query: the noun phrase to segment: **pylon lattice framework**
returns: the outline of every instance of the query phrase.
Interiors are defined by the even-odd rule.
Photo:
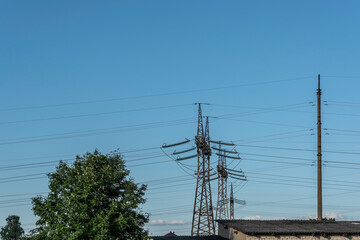
[[[203,127],[203,121],[201,108],[201,104],[199,102],[198,117],[198,121],[197,136],[195,136],[195,141],[197,149],[197,182],[196,186],[194,206],[192,224],[191,235],[211,235],[215,234],[215,227],[214,222],[212,202],[210,180],[210,159],[211,153],[209,131],[209,123],[208,118],[206,118],[205,133]]]
[[[227,188],[227,182],[228,174],[226,170],[226,161],[225,152],[221,150],[221,142],[219,145],[218,163],[217,167],[218,181],[218,195],[216,213],[216,219],[228,219],[229,217],[228,207]]]
[[[233,197],[229,199],[227,197],[227,178],[228,176],[237,180],[246,181],[246,178],[243,172],[228,168],[226,164],[226,157],[235,160],[240,160],[239,154],[234,148],[231,150],[221,149],[222,145],[234,147],[236,144],[210,140],[209,129],[209,117],[206,117],[205,130],[203,124],[203,119],[201,107],[201,103],[198,103],[198,119],[197,134],[194,140],[196,147],[194,146],[185,150],[175,151],[171,154],[167,154],[163,149],[175,147],[192,142],[191,140],[187,139],[184,141],[173,144],[163,144],[162,148],[161,148],[166,155],[177,162],[181,166],[181,162],[193,158],[197,158],[196,185],[191,232],[191,235],[215,235],[215,227],[212,202],[212,198],[210,182],[213,180],[218,179],[218,191],[217,214],[216,212],[217,219],[229,219],[233,214],[233,207],[230,206],[230,211],[232,208],[232,214],[229,215],[228,206],[229,202],[245,205],[245,201],[236,199]],[[211,149],[218,151],[219,160],[217,166],[217,172],[212,170],[210,164],[210,157],[212,153]],[[189,154],[196,149],[196,154],[189,155]],[[210,143],[215,144],[215,146],[210,146]],[[188,155],[183,157],[182,154]],[[210,178],[216,176],[214,179]]]

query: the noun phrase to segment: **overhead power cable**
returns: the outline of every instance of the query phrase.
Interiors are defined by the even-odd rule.
[[[282,179],[287,179],[284,181],[293,181],[288,179],[290,178],[291,179],[295,179],[302,180],[303,183],[308,182],[312,184],[316,182],[316,179],[314,178],[306,177],[300,176],[302,177],[283,175],[275,174],[259,173],[246,171],[246,174],[252,176],[250,175],[261,176],[267,176],[274,177]],[[343,181],[335,179],[325,179],[326,186],[327,185],[345,186],[356,187],[360,187],[359,184],[360,182],[356,181]],[[348,185],[350,184],[356,184],[354,185]],[[342,183],[347,183],[345,184],[340,184]]]
[[[193,123],[195,119],[189,118],[190,119],[185,119],[170,121],[158,122],[142,124],[105,128],[96,129],[81,131],[71,132],[59,134],[52,134],[44,135],[29,137],[19,138],[0,140],[0,145],[14,144],[23,143],[43,141],[62,139],[74,138],[79,137],[99,135],[108,134],[113,134],[121,132],[130,131],[142,130],[147,129],[159,128],[178,125]]]
[[[284,156],[263,154],[252,153],[244,152],[240,152],[241,155],[257,156],[261,157],[276,158],[294,160],[308,161],[310,163],[302,163],[290,162],[274,160],[262,159],[247,158],[242,158],[243,160],[250,161],[255,161],[273,163],[296,165],[311,166],[311,163],[316,159],[302,158],[288,156]],[[5,166],[0,166],[0,171],[6,171],[23,169],[32,168],[45,167],[54,166],[54,163],[57,163],[61,160],[67,162],[71,162],[75,160],[75,158],[69,158],[67,159],[62,159],[50,161],[39,162],[24,164],[20,164]],[[360,163],[351,162],[343,161],[326,161],[327,167],[335,167],[342,168],[353,169],[353,167],[339,166],[340,165],[360,165]],[[147,157],[142,157],[138,158],[130,159],[125,158],[125,163],[129,163],[151,159],[160,158],[164,156],[161,154],[157,154]],[[137,164],[133,165],[127,165],[127,167],[136,167],[145,166],[164,163],[169,163],[175,160],[164,160],[162,161],[150,162]],[[126,152],[130,152],[145,151],[149,150],[158,149],[158,146],[153,148],[146,148],[142,149],[125,151]],[[349,153],[352,154],[360,154],[360,153]],[[328,164],[338,164],[336,165],[330,165]],[[345,153],[343,152],[335,152],[338,153]],[[334,152],[333,150],[328,152]]]
[[[287,159],[298,160],[311,161],[315,161],[315,159],[303,158],[294,157],[286,156],[270,155],[261,154],[257,154],[251,153],[241,152],[241,155],[246,155],[244,156],[248,155],[255,156],[265,157],[278,158]]]
[[[211,91],[229,89],[251,86],[265,85],[270,84],[286,82],[296,81],[313,78],[313,76],[306,76],[308,77],[291,78],[287,79],[267,81],[247,83],[229,86],[217,87],[212,88],[200,89],[182,91],[163,93],[145,95],[116,98],[105,99],[85,101],[72,102],[68,103],[52,104],[32,106],[18,107],[10,108],[6,108],[0,109],[0,111],[11,111],[20,110],[39,109],[57,107],[62,107],[75,105],[79,105],[97,103],[101,103],[119,101],[127,100],[142,99],[154,97],[158,97],[176,95],[191,93]]]
[[[323,75],[320,77],[327,78],[335,78],[350,79],[360,79],[360,76],[328,76],[330,75],[324,76]]]
[[[280,137],[268,138],[256,140],[248,141],[248,143],[252,143],[267,142],[273,142],[273,140],[285,139],[294,138],[309,136],[312,134],[296,134],[298,135],[293,135]]]
[[[108,134],[113,134],[126,131],[133,131],[156,128],[169,127],[167,126],[181,125],[191,123],[195,121],[192,117],[187,119],[182,119],[169,121],[149,123],[133,125],[125,126],[120,126],[108,128],[90,129],[92,130],[77,131],[65,133],[51,134],[42,135],[26,137],[18,138],[6,139],[0,140],[0,145],[15,144],[33,142],[53,140],[73,138],[99,135]],[[291,105],[297,105],[296,103]],[[280,107],[274,107],[277,108],[282,108]],[[290,104],[286,106],[291,106]]]
[[[290,162],[280,161],[267,160],[259,159],[246,158],[242,158],[242,160],[246,161],[250,161],[265,162],[272,163],[285,164],[292,165],[307,166],[311,166],[311,164],[301,163]]]
[[[217,117],[217,119],[220,119],[234,121],[245,122],[259,124],[271,125],[282,126],[289,127],[302,128],[306,128],[311,129],[311,127],[302,126],[298,125],[287,124],[281,123],[268,122],[258,121],[251,120],[237,119],[222,117]]]
[[[293,176],[288,176],[272,174],[259,174],[252,172],[247,172],[247,174],[253,175],[264,176],[262,175],[271,176],[273,178],[266,177],[256,177],[256,179],[267,179],[279,181],[294,182],[307,183],[309,182],[306,181],[311,180],[310,184],[312,184],[310,186],[304,185],[301,186],[313,187],[313,182],[316,180],[312,178],[295,177]],[[171,178],[166,178],[151,180],[139,183],[141,184],[145,184],[149,183],[151,185],[158,185],[167,184],[175,182],[193,181],[193,179],[189,179],[188,176],[186,175],[182,175],[184,176],[179,176]],[[341,184],[333,183],[334,181],[330,179],[331,180],[326,180],[327,184],[326,185],[342,186],[349,187],[353,187],[357,188],[359,186],[355,185]],[[171,188],[175,186],[179,186],[193,184],[191,183],[181,183],[183,184],[178,184],[169,186],[165,186],[156,188],[152,188],[148,190],[153,190],[167,188]],[[30,195],[28,194],[19,194],[15,195],[10,195],[0,196],[1,197],[17,196],[24,195]],[[0,203],[4,203],[7,201],[12,201],[23,200],[21,199],[14,199],[10,200],[5,200],[5,202],[1,201]],[[352,183],[356,184],[359,182],[339,181],[335,181],[337,182]],[[302,181],[290,180],[287,178],[303,180]],[[187,177],[187,179],[184,179],[184,177]],[[173,180],[170,183],[169,180]],[[283,183],[278,183],[281,184]],[[285,184],[288,185],[290,184]],[[37,193],[32,193],[35,194]]]
[[[324,130],[329,130],[343,132],[358,133],[360,133],[360,131],[358,130],[343,129],[331,128],[327,128]]]
[[[180,105],[175,105],[165,106],[155,107],[145,108],[135,109],[123,110],[106,112],[94,113],[84,114],[74,115],[55,117],[40,118],[34,119],[18,120],[12,121],[8,121],[0,122],[0,125],[8,124],[32,122],[45,121],[53,120],[68,119],[97,116],[105,115],[109,115],[123,113],[131,112],[146,111],[162,109],[166,109],[180,107],[193,105],[191,104],[182,104]]]
[[[15,204],[4,206],[0,206],[1,209],[6,208],[16,208],[26,206],[32,205],[32,204],[30,201],[29,203],[19,204]]]
[[[64,159],[49,161],[31,163],[25,164],[21,164],[5,166],[0,166],[0,171],[6,171],[23,169],[41,167],[53,166],[55,162],[56,164],[60,161],[68,162],[73,161],[75,161],[75,158],[67,158],[69,159]],[[154,155],[154,156],[140,158],[130,159],[128,160],[124,159],[125,163],[133,162],[138,161],[163,157],[164,156],[162,154]],[[168,162],[171,160],[166,160],[168,161],[153,162],[135,165],[131,165],[127,167],[130,167],[141,166],[154,164],[166,162]]]
[[[236,117],[240,115],[241,117],[244,116],[252,115],[262,113],[274,112],[281,111],[286,111],[304,113],[314,113],[309,111],[305,111],[291,110],[294,109],[299,108],[306,107],[308,106],[308,102],[304,103],[305,102],[301,103],[291,104],[274,107],[264,108],[254,107],[250,107],[252,108],[259,109],[257,110],[245,112],[236,113],[228,114],[224,114],[216,117],[221,118],[225,118],[225,117],[229,118],[233,118]],[[211,105],[218,106],[227,106],[225,105],[217,104],[213,104]]]
[[[291,134],[293,133],[306,132],[310,130],[308,129],[306,129],[304,130],[289,131],[287,132],[279,133],[267,135],[255,137],[247,138],[239,140],[235,140],[234,142],[247,142],[258,139],[269,138],[285,135]],[[238,143],[237,145],[239,145]]]
[[[248,147],[255,148],[273,149],[284,150],[301,151],[310,152],[315,152],[316,150],[307,149],[295,148],[276,147],[272,146],[261,146],[255,145],[239,144],[235,144],[238,146]],[[236,140],[238,141],[233,141],[235,142],[244,141],[242,140]]]
[[[248,147],[255,148],[273,149],[284,150],[297,151],[314,152],[317,150],[306,149],[296,148],[275,147],[273,146],[261,146],[255,145],[239,144],[235,144],[238,146]],[[356,155],[360,154],[360,152],[354,152],[342,151],[338,151],[324,150],[323,152],[331,153],[342,154]],[[238,141],[233,141],[235,142],[244,141],[242,140],[236,140]]]
[[[55,158],[66,157],[70,157],[75,156],[80,154],[65,154],[63,155],[57,155],[39,156],[28,157],[22,158],[6,159],[0,160],[0,162],[9,162],[20,161],[38,159],[47,159],[57,157]],[[159,149],[158,145],[157,147],[153,147],[138,149],[126,150],[124,151],[120,149],[117,151],[121,154],[139,152],[148,151],[152,150]],[[146,153],[146,154],[148,157],[148,153]],[[131,156],[126,156],[129,157]],[[58,159],[57,161],[59,161]],[[81,154],[80,155],[81,157]]]
[[[332,100],[328,101],[330,100],[326,101],[328,103],[332,103],[347,104],[356,105],[360,105],[360,102],[354,102],[340,101],[330,101]]]
[[[19,196],[34,195],[39,195],[46,194],[49,192],[37,192],[33,193],[28,193],[14,194],[0,195],[0,198],[4,198],[13,197]]]
[[[261,154],[257,154],[241,152],[241,155],[245,155],[265,157],[276,158],[288,159],[297,160],[312,161],[312,162],[316,160],[314,159],[305,158],[301,158],[286,156],[269,155]],[[359,165],[360,167],[360,163],[356,162],[338,161],[336,161],[326,160],[325,163],[341,164],[354,165]],[[338,153],[337,151],[336,153]],[[355,152],[354,154],[356,154]]]

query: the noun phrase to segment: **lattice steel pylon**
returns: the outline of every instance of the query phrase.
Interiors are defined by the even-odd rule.
[[[216,141],[210,140],[210,142],[214,144],[218,144],[218,147],[212,146],[212,149],[219,151],[215,154],[219,156],[217,168],[217,175],[216,179],[218,179],[218,199],[216,211],[216,220],[223,220],[234,219],[234,203],[242,205],[246,205],[246,201],[237,199],[234,198],[232,184],[231,182],[231,189],[230,198],[228,198],[227,188],[228,178],[230,178],[241,181],[247,181],[245,174],[242,170],[235,170],[234,168],[230,168],[227,164],[227,158],[234,160],[228,165],[230,165],[235,161],[240,161],[241,159],[239,154],[235,148],[235,144],[220,141]],[[228,149],[222,148],[223,145],[232,147],[232,149]],[[228,212],[230,208],[230,213]]]
[[[192,223],[191,236],[210,235],[215,235],[215,229],[213,212],[211,192],[210,179],[210,162],[211,150],[210,146],[209,125],[208,117],[206,118],[205,133],[203,126],[203,119],[202,114],[201,105],[199,102],[198,115],[198,120],[197,135],[195,136],[195,140],[197,151],[197,182],[196,186],[194,206]]]
[[[234,199],[233,190],[233,186],[231,182],[231,186],[230,199],[230,219],[233,220],[234,218]]]
[[[216,213],[216,219],[228,219],[229,215],[228,208],[227,187],[227,182],[228,176],[226,160],[225,153],[221,148],[221,142],[219,145],[218,163],[217,167],[218,189],[218,195]]]

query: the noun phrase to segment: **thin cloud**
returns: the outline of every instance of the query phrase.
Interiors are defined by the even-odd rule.
[[[153,220],[148,223],[150,225],[183,225],[188,223],[182,220],[165,220],[159,219],[157,220]]]
[[[323,215],[324,218],[335,218],[337,220],[343,220],[347,218],[341,213],[337,212],[328,212]],[[304,215],[306,216],[301,216],[298,218],[303,219],[315,219],[318,217],[315,215]]]
[[[243,218],[245,220],[259,220],[262,218],[259,216],[248,216]]]

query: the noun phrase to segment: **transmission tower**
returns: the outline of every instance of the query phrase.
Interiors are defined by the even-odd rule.
[[[201,105],[199,102],[198,107],[198,122],[197,135],[195,136],[195,140],[197,151],[197,182],[196,186],[194,206],[192,223],[191,236],[208,235],[215,235],[215,229],[212,202],[210,180],[210,158],[211,154],[209,130],[209,125],[208,116],[206,119],[205,131],[204,133]]]
[[[212,149],[219,151],[215,154],[219,156],[217,168],[218,190],[218,199],[216,211],[216,219],[219,220],[223,219],[225,220],[230,219],[234,219],[234,203],[242,205],[246,205],[246,202],[243,200],[234,199],[232,186],[231,184],[231,189],[230,200],[227,196],[227,191],[228,179],[229,177],[236,180],[243,181],[247,181],[246,177],[244,173],[241,169],[237,170],[228,167],[227,162],[227,158],[240,162],[241,158],[235,148],[235,144],[218,141],[214,141],[210,140],[211,143],[218,144],[218,147],[212,146]],[[223,145],[233,148],[229,150],[222,148]],[[230,215],[229,212],[229,203],[230,205]]]
[[[230,219],[233,220],[234,218],[234,201],[233,190],[233,186],[231,182],[231,186],[230,199]]]
[[[218,195],[216,213],[216,219],[228,219],[229,212],[228,211],[228,206],[227,201],[228,203],[227,194],[227,183],[228,173],[226,169],[226,160],[225,153],[221,148],[221,144],[219,144],[219,149],[217,170],[218,180]]]
[[[209,235],[215,235],[215,227],[212,202],[212,198],[210,181],[218,179],[218,199],[216,211],[216,215],[217,219],[229,219],[229,209],[228,205],[230,201],[227,195],[227,180],[228,176],[236,180],[246,181],[246,177],[242,171],[233,169],[227,166],[227,158],[232,160],[229,166],[234,162],[238,165],[240,161],[239,153],[235,149],[235,144],[218,141],[214,141],[210,139],[209,130],[209,117],[206,117],[205,128],[204,128],[201,103],[197,103],[198,107],[198,120],[197,133],[194,140],[185,139],[184,141],[173,144],[164,144],[161,148],[165,155],[172,159],[185,171],[196,179],[196,184],[191,233],[192,236]],[[186,170],[193,171],[192,167],[182,162],[193,158],[197,158],[197,165],[196,174],[190,173]],[[210,161],[210,157],[212,153],[211,148],[219,152],[215,154],[219,157],[216,167],[211,168]],[[170,149],[174,147],[180,147],[188,145],[194,143],[191,147],[188,146],[184,149],[175,150],[171,153],[166,153],[165,149]],[[234,202],[242,205],[246,205],[246,201],[234,199]],[[232,150],[222,149],[223,145],[232,147]],[[210,147],[210,143],[214,145]]]

